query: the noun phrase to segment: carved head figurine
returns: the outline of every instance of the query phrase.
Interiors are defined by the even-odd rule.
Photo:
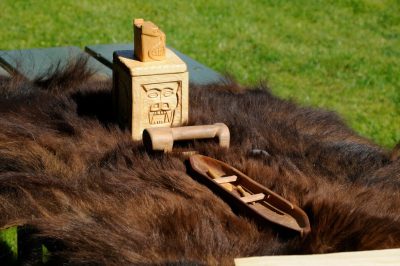
[[[142,85],[146,93],[145,102],[145,107],[142,111],[148,112],[148,121],[149,125],[157,125],[170,126],[174,123],[175,111],[178,106],[178,89],[181,83],[177,82],[164,82],[166,83],[148,84]]]
[[[165,35],[155,24],[150,21],[145,21],[142,19],[134,19],[134,54],[139,60],[143,62],[152,61],[159,61],[165,59],[166,39]]]

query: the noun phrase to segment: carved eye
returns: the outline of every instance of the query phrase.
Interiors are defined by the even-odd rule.
[[[163,91],[163,95],[164,97],[168,97],[172,95],[173,95],[173,89],[169,88],[165,88]]]
[[[158,97],[159,94],[158,91],[152,91],[148,93],[148,97],[150,98],[154,98]]]

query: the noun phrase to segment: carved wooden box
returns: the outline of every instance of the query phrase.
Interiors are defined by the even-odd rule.
[[[131,130],[133,140],[141,140],[144,128],[180,126],[186,124],[188,119],[188,74],[186,65],[175,53],[166,48],[166,60],[160,61],[142,62],[134,58],[132,50],[116,51],[113,56],[113,101],[120,125],[123,127],[127,127]]]

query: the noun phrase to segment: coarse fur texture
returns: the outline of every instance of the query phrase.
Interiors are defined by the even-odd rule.
[[[29,81],[16,74],[10,78],[0,77],[0,214],[0,228],[6,228],[15,225],[28,225],[34,229],[36,237],[47,243],[52,255],[66,264],[124,265],[129,264],[190,264],[194,265],[233,264],[233,258],[277,254],[298,254],[364,250],[400,247],[400,170],[399,147],[390,152],[353,132],[335,113],[313,108],[300,107],[294,103],[274,97],[265,86],[245,88],[233,82],[199,87],[190,86],[190,107],[189,124],[194,125],[222,122],[227,124],[231,132],[231,149],[224,150],[209,142],[195,142],[193,147],[201,153],[226,162],[304,209],[309,216],[312,230],[304,239],[297,234],[289,235],[269,226],[259,227],[251,221],[234,213],[227,204],[187,174],[183,158],[177,155],[153,155],[146,153],[140,142],[132,142],[129,132],[119,129],[111,112],[111,81],[97,79],[95,73],[85,68],[86,60],[78,59],[71,62],[66,69],[55,69],[45,77]],[[257,155],[250,152],[253,148],[268,151]]]

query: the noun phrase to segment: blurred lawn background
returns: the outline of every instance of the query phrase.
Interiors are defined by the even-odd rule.
[[[336,0],[332,1],[316,1],[304,0],[292,1],[254,0],[238,1],[218,0],[180,1],[176,0],[160,1],[126,0],[122,1],[88,0],[52,1],[0,0],[0,49],[19,49],[75,45],[83,48],[85,45],[132,42],[132,18],[139,17],[154,21],[167,35],[167,44],[218,71],[231,73],[242,84],[253,85],[265,80],[276,95],[292,99],[300,104],[326,108],[338,112],[356,132],[388,148],[400,141],[400,1],[371,0],[359,1]],[[10,229],[3,236],[11,245],[15,254],[15,229]]]
[[[371,0],[359,1],[340,0],[328,1],[303,1],[253,0],[239,1],[217,0],[180,1],[176,0],[160,1],[127,0],[119,1],[91,0],[49,1],[30,1],[0,0],[0,49],[17,49],[74,45],[82,47],[91,44],[124,43],[132,42],[132,17],[142,17],[155,22],[167,35],[167,44],[218,71],[231,73],[240,83],[248,85],[266,81],[276,95],[292,99],[301,104],[322,107],[338,112],[355,131],[388,148],[400,141],[400,1]]]

